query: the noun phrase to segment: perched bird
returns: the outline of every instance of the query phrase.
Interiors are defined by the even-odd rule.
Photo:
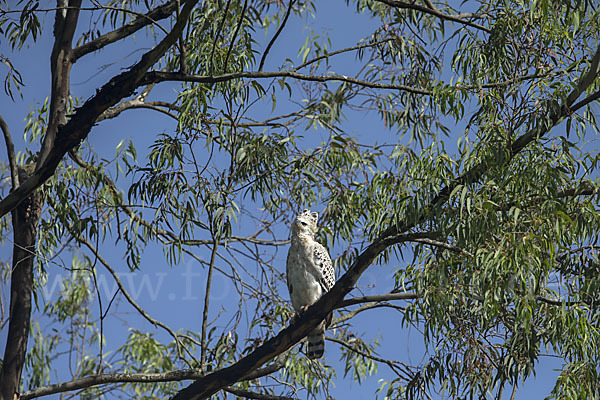
[[[317,228],[318,213],[306,209],[296,216],[291,228],[291,245],[288,253],[286,267],[287,283],[291,301],[296,313],[302,313],[309,306],[315,303],[321,296],[332,288],[335,283],[335,274],[331,259],[326,249],[313,238]],[[308,334],[308,343],[307,354],[310,359],[322,358],[324,351],[324,338],[325,330],[330,323],[332,315],[330,315]]]

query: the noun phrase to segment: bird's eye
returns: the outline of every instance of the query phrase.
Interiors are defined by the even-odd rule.
[[[302,226],[306,226],[308,224],[306,222],[302,221],[300,221],[300,223]]]

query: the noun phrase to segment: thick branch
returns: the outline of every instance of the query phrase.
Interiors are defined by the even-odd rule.
[[[162,373],[122,373],[93,375],[71,381],[46,386],[27,391],[21,394],[20,400],[26,400],[44,396],[87,388],[104,384],[119,383],[130,383],[132,382],[139,383],[171,382],[194,379],[198,379],[204,375],[199,369],[191,369],[189,370],[181,370]],[[266,367],[259,369],[253,374],[248,376],[248,380],[257,378],[268,375],[282,368],[284,364],[281,362],[276,362]]]
[[[317,82],[338,81],[355,84],[359,86],[378,89],[388,89],[399,90],[422,95],[430,95],[433,93],[426,90],[405,85],[381,83],[370,82],[361,80],[343,75],[314,75],[304,74],[293,71],[276,71],[272,72],[250,71],[229,73],[216,76],[182,74],[178,72],[168,72],[150,71],[141,82],[141,84],[155,83],[169,81],[181,81],[212,84],[222,82],[243,78],[259,79],[287,77],[300,80]]]
[[[11,176],[12,189],[16,189],[19,185],[18,170],[16,162],[16,158],[14,146],[10,132],[8,126],[0,114],[0,128],[2,131],[4,136],[8,159]]]
[[[587,72],[580,79],[578,84],[575,88],[569,95],[566,102],[566,106],[570,107],[589,86],[595,80],[599,73],[600,61],[600,44],[590,62],[590,66]]]
[[[42,207],[42,199],[40,191],[33,193],[14,210],[12,217],[14,241],[10,289],[10,306],[9,321],[6,344],[0,376],[0,400],[13,400],[17,394],[20,384],[22,371],[25,359],[30,328],[30,321],[33,284],[33,265],[35,257],[35,247],[37,240],[37,227]],[[25,180],[33,171],[33,164],[29,164],[24,168],[19,169],[20,179]]]
[[[27,391],[21,394],[20,399],[25,400],[43,396],[77,390],[99,385],[113,383],[125,383],[132,382],[141,383],[170,382],[201,378],[202,374],[199,370],[180,370],[163,373],[142,373],[120,374],[107,374],[93,375],[67,382],[42,387]]]
[[[168,17],[177,9],[178,0],[172,0],[156,8],[144,15],[137,18],[115,30],[102,35],[91,41],[73,49],[72,54],[72,62],[74,63],[80,58],[85,55],[100,49],[108,45],[116,42],[136,32],[146,26],[153,24],[157,21]]]
[[[36,168],[40,168],[43,164],[54,146],[59,129],[67,123],[67,108],[70,91],[70,73],[72,65],[71,55],[72,47],[72,42],[78,19],[81,4],[81,0],[57,0],[58,8],[55,15],[54,32],[55,40],[52,51],[50,63],[52,84],[51,89],[48,123],[44,138],[38,159]]]

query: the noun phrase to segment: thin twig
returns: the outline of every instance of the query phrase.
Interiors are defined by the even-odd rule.
[[[182,344],[177,334],[167,325],[153,318],[140,306],[136,302],[126,290],[121,280],[116,272],[101,255],[92,243],[91,243],[85,238],[69,229],[74,238],[80,243],[85,245],[112,276],[116,283],[119,289],[123,294],[128,302],[149,322],[155,326],[160,327],[169,333],[174,339],[179,351],[181,345],[192,358],[194,358],[192,354],[187,349],[187,347]],[[182,356],[181,358],[185,360]]]
[[[432,15],[444,20],[452,21],[481,30],[487,33],[491,33],[491,29],[479,24],[463,19],[458,16],[445,14],[434,8],[430,8],[419,5],[418,4],[401,2],[402,1],[388,0],[375,0],[378,2],[383,3],[392,7],[396,8],[409,9]]]
[[[359,50],[364,48],[373,47],[383,43],[395,40],[394,38],[386,38],[376,42],[358,45],[342,49],[327,53],[309,60],[293,69],[294,72],[322,59],[332,56],[356,50]]]
[[[364,352],[356,348],[349,343],[339,339],[332,337],[327,336],[326,339],[333,342],[341,345],[361,356],[387,365],[399,378],[404,379],[409,379],[413,377],[413,373],[409,370],[407,366],[399,361],[389,360],[370,354]]]
[[[401,300],[413,300],[417,299],[422,296],[418,294],[413,292],[407,292],[399,293],[391,293],[380,295],[365,296],[352,298],[344,300],[337,308],[341,308],[346,307],[353,305],[365,303],[374,303],[386,301]]]
[[[231,0],[227,0],[226,6],[219,26],[215,37],[213,41],[209,63],[209,74],[213,76],[214,66],[213,61],[215,49],[223,27],[225,19],[227,15],[230,5]]]
[[[227,66],[230,55],[240,28],[243,23],[244,18],[247,7],[248,0],[245,0],[244,3],[242,11],[240,17],[229,46],[226,56],[223,68],[224,73],[228,72],[227,71]]]
[[[239,389],[230,387],[222,389],[223,390],[236,396],[240,398],[246,399],[259,400],[299,400],[299,399],[286,396],[280,396],[260,393],[244,390]]]
[[[213,238],[213,243],[211,252],[210,261],[207,278],[205,291],[204,306],[202,317],[201,338],[201,367],[204,372],[206,369],[207,339],[207,334],[209,306],[211,286],[212,280],[212,276],[215,265],[215,260],[217,252],[218,244],[218,238]]]
[[[291,12],[295,0],[290,0],[289,5],[283,20],[281,24],[275,34],[271,40],[268,44],[261,58],[259,65],[258,71],[262,71],[266,58],[271,48],[281,33],[285,26],[287,22]]]
[[[460,253],[466,255],[470,257],[474,257],[474,255],[466,250],[452,245],[448,243],[443,242],[428,238],[419,238],[412,240],[418,243],[422,243],[445,249],[453,252]]]

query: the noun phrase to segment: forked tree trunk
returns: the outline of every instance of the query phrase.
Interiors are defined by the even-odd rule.
[[[27,345],[30,328],[31,305],[33,285],[33,265],[35,258],[35,246],[37,238],[37,227],[42,207],[42,199],[40,190],[34,192],[12,211],[12,219],[14,238],[10,298],[10,309],[7,340],[3,360],[2,371],[0,375],[0,400],[12,400],[17,398],[27,349]],[[33,170],[33,165],[29,165],[25,168],[19,168],[19,178],[22,183]]]

